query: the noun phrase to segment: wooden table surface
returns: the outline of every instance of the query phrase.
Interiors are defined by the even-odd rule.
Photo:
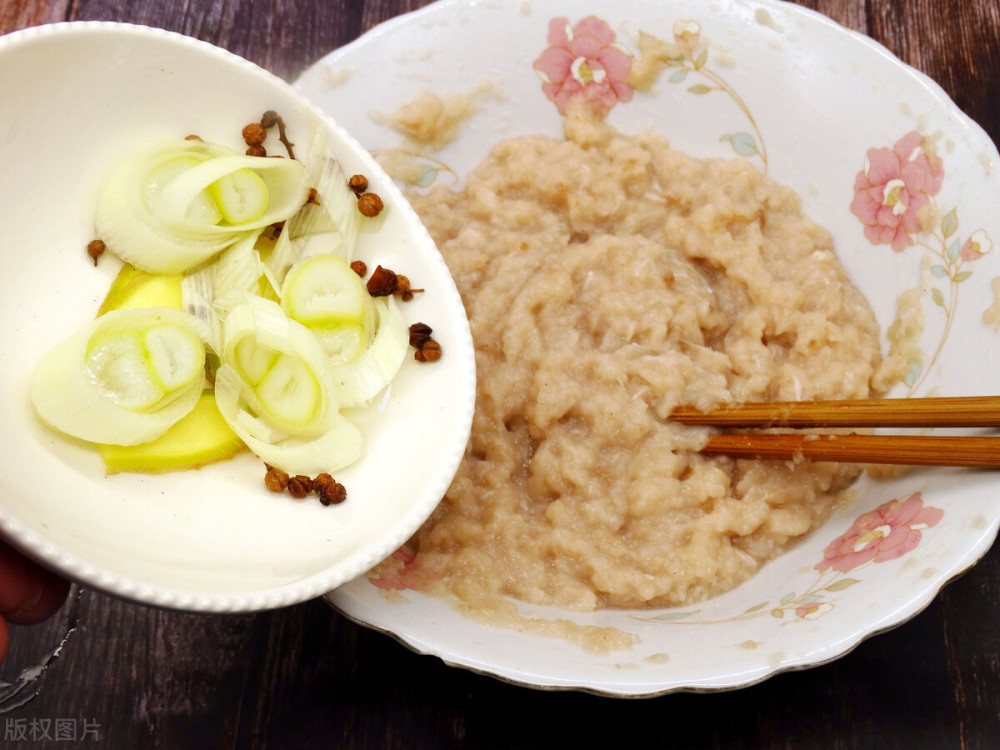
[[[264,747],[411,748],[526,748],[622,746],[733,748],[1000,748],[1000,550],[994,548],[975,568],[948,586],[923,613],[895,630],[872,638],[840,660],[809,670],[783,674],[751,688],[718,694],[679,694],[633,701],[569,692],[538,692],[444,665],[436,658],[414,654],[387,636],[356,626],[319,600],[273,612],[221,616],[160,611],[116,600],[89,590],[76,591],[57,616],[40,626],[13,628],[11,654],[0,673],[8,681],[52,648],[68,627],[76,626],[63,652],[37,684],[42,687],[33,700],[0,714],[0,747],[63,747],[74,743],[54,740],[56,725],[77,736],[79,747],[152,748]],[[427,4],[427,0],[134,0],[0,0],[0,33],[49,22],[69,20],[129,21],[178,31],[224,47],[292,81],[308,64],[386,19]],[[997,141],[1000,136],[1000,0],[796,0],[882,43],[900,58],[931,76]]]

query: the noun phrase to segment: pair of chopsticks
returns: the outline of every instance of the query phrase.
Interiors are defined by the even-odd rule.
[[[684,424],[736,428],[943,427],[1000,427],[1000,397],[973,397],[750,403],[722,404],[704,413],[690,406],[677,407],[671,414],[670,419]],[[711,436],[701,452],[741,458],[830,461],[841,462],[977,467],[1000,467],[1000,437],[987,436],[782,433],[724,433]]]

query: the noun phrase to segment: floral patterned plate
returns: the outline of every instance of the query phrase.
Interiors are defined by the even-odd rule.
[[[674,146],[700,157],[742,158],[798,192],[812,218],[831,231],[847,271],[872,303],[885,333],[899,316],[917,345],[893,350],[907,362],[906,380],[892,396],[981,395],[991,390],[986,377],[1000,351],[1000,254],[993,251],[1000,227],[984,196],[998,193],[998,152],[984,132],[959,111],[938,86],[869,40],[799,7],[769,0],[708,4],[692,0],[628,0],[612,5],[576,0],[544,3],[442,1],[386,24],[317,63],[296,83],[300,91],[335,116],[370,149],[385,156],[403,145],[385,118],[422,88],[474,102],[454,141],[434,152],[421,152],[413,182],[454,184],[502,138],[535,132],[560,137],[563,112],[579,96],[605,111],[609,122],[629,133],[649,128],[666,134]],[[745,584],[715,599],[687,608],[580,614],[523,606],[527,617],[618,627],[639,638],[631,649],[595,655],[567,642],[480,624],[413,590],[385,591],[362,577],[329,594],[329,601],[353,619],[391,634],[418,651],[517,683],[546,688],[577,688],[610,695],[645,696],[685,689],[726,689],[749,685],[778,672],[823,663],[844,654],[864,638],[905,621],[928,604],[942,585],[974,563],[993,543],[1000,520],[1000,483],[988,472],[923,468],[888,481],[860,480],[858,501]]]

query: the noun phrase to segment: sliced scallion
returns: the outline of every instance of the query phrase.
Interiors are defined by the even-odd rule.
[[[315,256],[297,264],[290,269],[281,288],[281,306],[288,316],[306,326],[321,342],[335,362],[352,362],[359,358],[368,347],[376,321],[372,299],[361,279],[346,262],[336,255],[325,254]]]
[[[141,269],[156,273],[182,273],[204,262],[249,233],[288,219],[300,210],[308,195],[304,165],[294,160],[245,156],[215,144],[177,139],[133,155],[113,170],[99,192],[95,222],[98,234],[111,252]]]
[[[38,414],[47,423],[65,433],[90,442],[134,445],[155,439],[192,409],[205,385],[205,328],[197,319],[178,310],[167,308],[145,308],[112,311],[101,316],[50,350],[42,359],[31,381],[30,396]]]

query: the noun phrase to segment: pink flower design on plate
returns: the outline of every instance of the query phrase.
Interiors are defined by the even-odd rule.
[[[701,26],[697,20],[679,19],[674,24],[673,30],[675,42],[680,49],[689,54],[697,48],[700,41]]]
[[[615,34],[606,22],[594,16],[588,16],[571,27],[568,19],[561,17],[550,20],[547,40],[549,46],[532,66],[544,76],[543,91],[556,105],[560,113],[566,115],[571,101],[580,97],[604,115],[617,103],[630,101],[634,90],[627,82],[631,69],[632,57],[615,45]]]
[[[865,235],[872,244],[890,244],[895,252],[900,252],[914,243],[911,236],[920,232],[919,212],[940,189],[944,177],[943,161],[927,145],[919,132],[912,131],[899,140],[892,148],[873,148],[868,150],[865,170],[858,173],[854,187],[855,195],[850,208],[865,226]]]
[[[921,494],[916,492],[904,501],[893,499],[875,510],[859,516],[847,532],[830,543],[824,551],[824,559],[815,566],[821,572],[831,568],[840,572],[847,572],[869,562],[883,562],[895,559],[912,550],[919,544],[921,537],[920,528],[935,526],[943,516],[943,510],[924,506]]]
[[[828,612],[833,610],[833,605],[827,602],[818,601],[801,605],[796,608],[795,613],[800,619],[811,620],[817,619]]]
[[[973,261],[978,260],[991,251],[992,247],[992,241],[984,230],[977,230],[963,245],[961,249],[961,258],[966,261]]]

